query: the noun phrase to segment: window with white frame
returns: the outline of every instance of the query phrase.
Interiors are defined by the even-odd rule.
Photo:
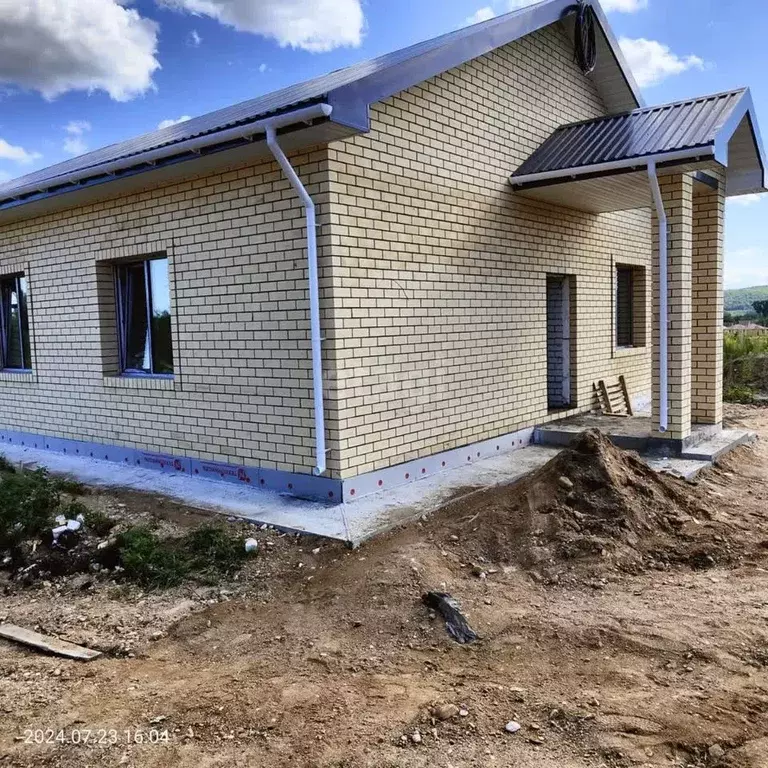
[[[28,283],[23,273],[0,277],[0,369],[8,371],[28,371],[32,369],[28,308]]]
[[[174,372],[168,259],[164,254],[137,261],[117,264],[115,268],[116,300],[118,338],[121,372],[126,375],[172,376]]]

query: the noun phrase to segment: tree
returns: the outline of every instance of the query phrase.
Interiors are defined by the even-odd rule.
[[[752,303],[753,308],[757,314],[759,316],[763,317],[768,316],[768,300],[759,300]]]

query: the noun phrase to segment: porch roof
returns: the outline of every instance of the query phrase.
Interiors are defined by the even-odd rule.
[[[731,196],[768,191],[767,163],[749,89],[738,90],[652,107],[638,109],[626,113],[560,126],[510,177],[511,185],[524,195],[575,208],[596,212],[646,207],[651,204],[646,169],[652,161],[663,174],[667,169],[687,166],[694,170],[713,160],[727,168],[726,195]]]

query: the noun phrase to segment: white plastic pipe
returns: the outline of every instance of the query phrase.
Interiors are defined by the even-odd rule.
[[[310,309],[313,379],[316,456],[315,474],[320,475],[326,470],[326,453],[323,384],[322,361],[322,343],[320,319],[315,204],[277,141],[275,126],[269,125],[266,129],[267,145],[304,205],[306,219]]]
[[[659,378],[660,382],[659,431],[666,432],[668,428],[668,223],[660,188],[655,161],[649,161],[647,166],[651,189],[658,220],[659,230],[659,342],[660,350],[659,354],[660,366]]]

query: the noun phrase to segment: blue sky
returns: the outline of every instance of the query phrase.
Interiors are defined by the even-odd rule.
[[[484,19],[530,3],[524,0],[225,0],[0,0],[0,179],[11,178],[72,156],[155,128],[163,122],[196,115],[443,33],[475,19]],[[768,132],[768,4],[761,0],[604,0],[614,32],[620,37],[649,104],[750,85],[766,135]],[[728,202],[726,233],[726,286],[733,287],[768,283],[768,197]]]

